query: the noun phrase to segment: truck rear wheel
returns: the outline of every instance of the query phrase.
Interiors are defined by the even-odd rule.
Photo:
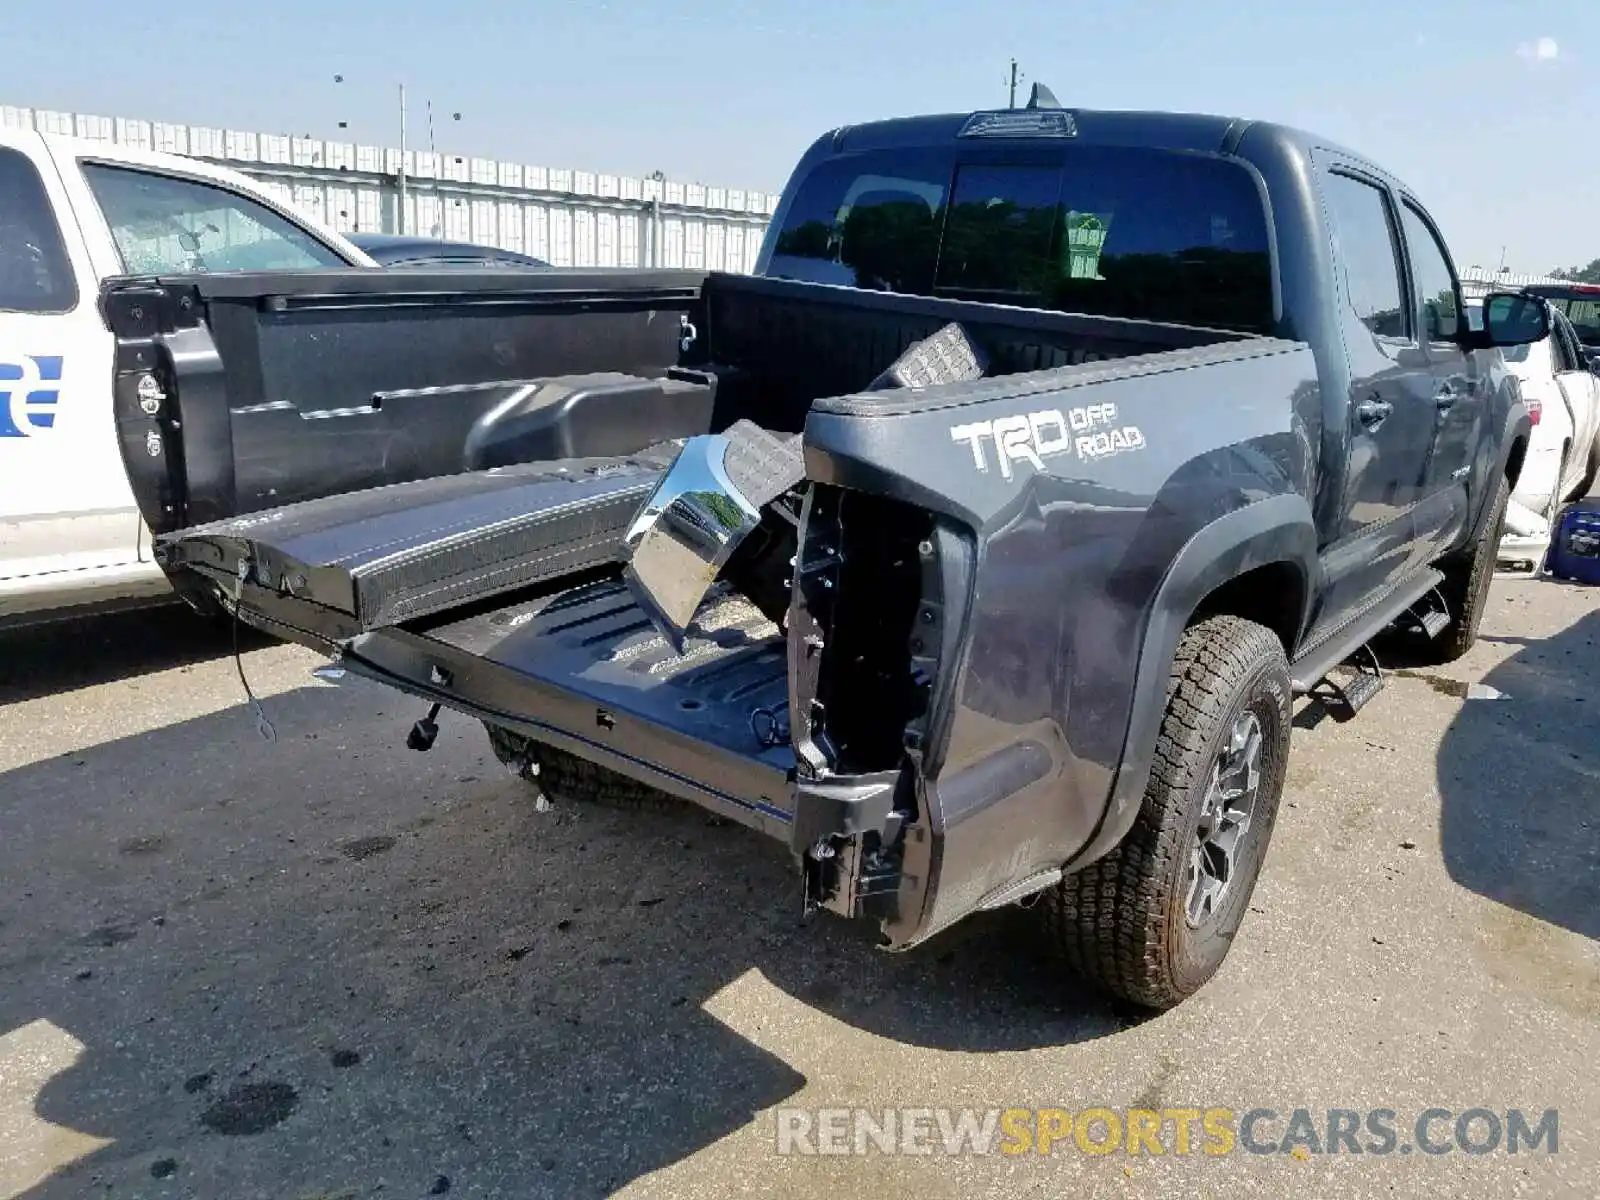
[[[500,726],[484,722],[490,743],[497,759],[524,780],[557,801],[567,801],[634,810],[659,810],[675,808],[683,803],[677,797]]]
[[[1498,559],[1498,550],[1503,534],[1511,491],[1508,479],[1503,474],[1498,480],[1484,527],[1475,541],[1464,553],[1438,564],[1446,577],[1440,591],[1453,618],[1452,624],[1429,644],[1428,658],[1437,665],[1453,662],[1466,654],[1476,642]]]
[[[1114,852],[1059,882],[1041,906],[1053,938],[1070,966],[1120,999],[1158,1010],[1172,1007],[1202,987],[1219,968],[1245,913],[1269,842],[1283,788],[1290,740],[1292,693],[1287,660],[1279,638],[1266,627],[1229,615],[1200,621],[1185,632],[1175,657],[1150,779],[1134,827]]]

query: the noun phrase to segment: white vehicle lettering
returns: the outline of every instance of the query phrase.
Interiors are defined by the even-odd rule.
[[[1069,416],[1074,432],[1082,432],[1093,429],[1097,425],[1109,424],[1115,420],[1117,411],[1114,404],[1107,403],[1069,410]]]
[[[1143,449],[1145,444],[1142,433],[1137,427],[1128,426],[1077,438],[1076,450],[1080,458],[1093,459],[1121,452]]]
[[[987,466],[983,448],[982,439],[990,435],[992,422],[982,422],[950,428],[952,439],[957,442],[969,442],[972,451],[975,468],[981,472],[987,471]]]
[[[997,457],[1003,478],[1012,478],[1011,462],[1028,462],[1038,471],[1044,471],[1042,458],[1031,442],[1032,426],[1029,418],[1022,415],[996,419],[993,423],[992,432],[997,448]]]
[[[1058,410],[1030,414],[1029,421],[1037,454],[1042,457],[1071,452],[1072,440],[1067,421]],[[1055,436],[1046,437],[1046,429],[1053,427]]]
[[[1093,460],[1114,454],[1145,449],[1146,443],[1142,432],[1136,425],[1113,427],[1119,416],[1116,404],[1104,403],[1065,410],[1047,410],[950,427],[952,441],[966,444],[971,450],[975,469],[984,474],[990,469],[984,440],[993,442],[995,460],[1002,478],[1010,482],[1014,475],[1013,464],[1026,463],[1042,473],[1045,459],[1074,453],[1082,460]]]

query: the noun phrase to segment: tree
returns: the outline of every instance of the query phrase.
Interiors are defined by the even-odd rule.
[[[1553,278],[1579,283],[1600,284],[1600,258],[1596,258],[1585,266],[1562,269],[1558,269],[1552,272]]]

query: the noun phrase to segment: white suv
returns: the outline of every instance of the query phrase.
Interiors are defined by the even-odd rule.
[[[1554,306],[1550,306],[1551,335],[1537,344],[1503,349],[1507,367],[1518,379],[1534,425],[1523,469],[1511,498],[1500,554],[1501,561],[1541,564],[1550,539],[1551,525],[1563,504],[1589,492],[1600,460],[1600,381],[1568,319]],[[1468,302],[1468,320],[1476,327],[1481,321],[1481,305]]]

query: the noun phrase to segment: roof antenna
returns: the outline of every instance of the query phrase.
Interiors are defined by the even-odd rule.
[[[1030,109],[1060,109],[1061,105],[1051,90],[1046,86],[1036,81],[1032,85],[1030,95],[1026,107]]]

